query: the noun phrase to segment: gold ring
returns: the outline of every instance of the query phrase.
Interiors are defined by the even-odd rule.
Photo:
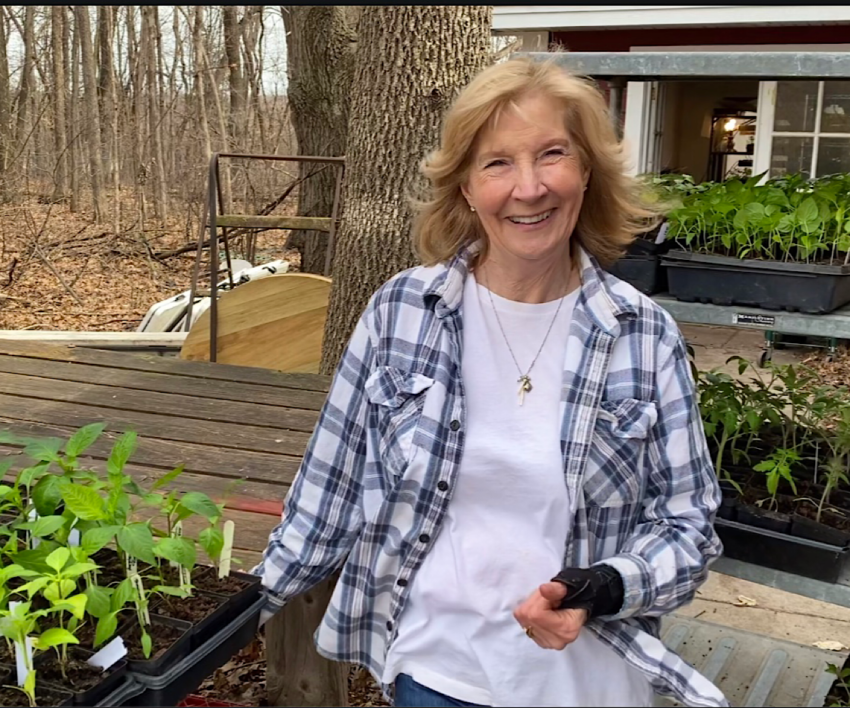
[[[533,639],[533,628],[529,626],[525,628],[525,632],[528,637]]]

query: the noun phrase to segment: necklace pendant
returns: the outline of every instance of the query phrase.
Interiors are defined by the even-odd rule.
[[[520,406],[522,406],[524,401],[525,394],[532,390],[532,386],[530,378],[528,375],[523,375],[517,380],[520,385],[518,390],[519,402]]]

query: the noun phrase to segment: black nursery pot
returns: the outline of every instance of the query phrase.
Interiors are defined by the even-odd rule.
[[[172,645],[156,658],[147,660],[134,659],[127,657],[128,670],[133,673],[149,675],[158,675],[163,673],[186,656],[191,650],[192,628],[191,623],[166,617],[161,617],[151,613],[151,625],[162,624],[170,626],[181,631],[180,636],[174,641]],[[139,620],[134,616],[118,629],[118,634],[125,637]]]
[[[100,681],[89,689],[80,692],[72,691],[73,697],[73,704],[77,706],[93,706],[97,704],[108,695],[117,689],[120,683],[124,681],[127,670],[127,661],[122,659],[103,673]],[[77,647],[72,647],[68,649],[79,659],[86,660],[96,653]],[[41,682],[50,687],[62,691],[68,691],[67,687],[53,682],[41,680]]]
[[[739,504],[739,500],[737,491],[733,485],[727,482],[721,482],[719,484],[722,494],[721,502],[717,512],[717,517],[728,520],[737,520],[737,509]]]
[[[795,536],[843,548],[850,548],[850,532],[836,529],[814,520],[794,513],[791,518],[791,533]]]
[[[791,519],[788,515],[744,504],[739,504],[737,508],[737,521],[754,527],[768,530],[780,533],[791,533]]]
[[[663,256],[661,261],[666,270],[670,294],[681,301],[710,303],[718,305],[741,305],[773,310],[785,310],[816,314],[828,313],[850,302],[850,265],[821,265],[737,258],[673,250]]]

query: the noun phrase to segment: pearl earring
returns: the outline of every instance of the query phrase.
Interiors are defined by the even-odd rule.
[[[474,213],[476,210],[474,206],[470,205],[470,211]]]

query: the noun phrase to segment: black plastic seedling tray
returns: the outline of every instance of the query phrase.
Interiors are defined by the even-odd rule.
[[[160,675],[133,674],[133,678],[145,688],[144,692],[129,699],[127,705],[140,706],[175,706],[187,695],[196,690],[203,680],[221,666],[253,639],[256,633],[259,613],[265,602],[264,597],[258,597],[254,603],[222,628],[207,642],[187,655],[182,660]]]
[[[828,313],[850,302],[850,265],[820,265],[744,259],[674,250],[662,256],[660,261],[666,270],[670,294],[681,301],[710,303],[724,306],[733,305],[749,306],[772,310],[784,310],[815,314]]]
[[[724,545],[724,555],[730,558],[834,584],[850,564],[850,548],[828,544],[763,528],[759,528],[718,517],[715,522],[715,528]]]

